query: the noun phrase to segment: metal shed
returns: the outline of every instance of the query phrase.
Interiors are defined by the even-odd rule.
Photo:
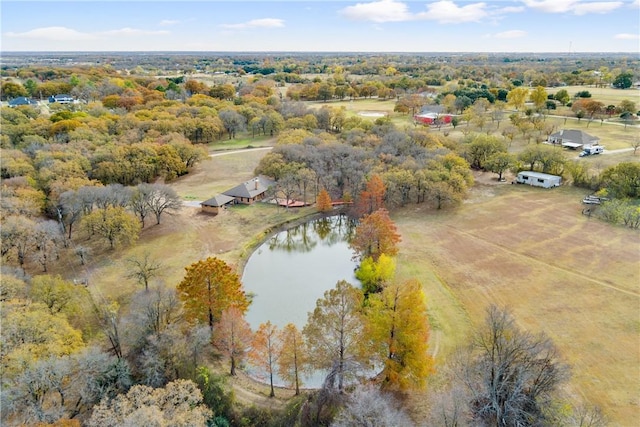
[[[557,187],[561,185],[561,177],[559,176],[543,173],[531,171],[523,171],[518,173],[516,178],[516,182],[520,184],[526,184],[539,187],[548,188]]]

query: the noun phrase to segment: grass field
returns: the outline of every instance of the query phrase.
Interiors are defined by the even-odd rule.
[[[631,88],[623,90],[619,89],[588,86],[566,86],[562,87],[547,88],[545,89],[548,94],[554,94],[564,88],[568,93],[570,97],[574,97],[578,92],[587,91],[592,95],[591,99],[604,103],[605,105],[618,105],[621,101],[626,99],[636,103],[636,106],[640,107],[640,90]]]

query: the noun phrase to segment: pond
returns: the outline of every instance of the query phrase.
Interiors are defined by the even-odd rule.
[[[307,320],[307,314],[314,310],[317,300],[324,296],[325,291],[333,288],[339,280],[345,280],[355,285],[360,285],[355,276],[356,262],[352,260],[353,252],[348,245],[348,240],[355,229],[355,223],[343,214],[310,221],[298,226],[278,233],[267,240],[251,255],[245,267],[242,279],[245,292],[255,295],[246,315],[246,319],[255,331],[261,323],[269,321],[281,329],[288,323],[294,323],[301,331]]]

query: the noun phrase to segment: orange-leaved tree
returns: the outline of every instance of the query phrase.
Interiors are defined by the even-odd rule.
[[[357,213],[359,217],[371,214],[379,209],[384,208],[384,199],[386,191],[386,186],[379,175],[373,175],[367,182],[365,190],[362,191],[359,196],[356,207]]]
[[[397,228],[390,218],[387,209],[379,209],[368,216],[363,217],[356,229],[354,238],[350,243],[350,247],[356,252],[355,257],[361,259],[371,257],[375,263],[377,262],[382,253],[392,257],[398,254],[398,243],[402,240],[397,231]]]
[[[189,321],[207,323],[212,330],[215,323],[220,320],[222,312],[232,306],[236,307],[241,313],[245,312],[249,304],[238,275],[223,261],[214,257],[210,257],[192,264],[186,268],[186,275],[177,287],[180,298],[183,302],[186,316]]]
[[[230,375],[236,376],[236,366],[243,361],[252,341],[252,332],[248,322],[244,319],[242,310],[234,306],[232,306],[222,311],[221,316],[213,335],[213,341],[214,345],[223,356],[229,358],[230,362]]]
[[[295,386],[295,395],[301,394],[299,388],[301,384],[300,374],[304,369],[308,363],[308,357],[305,351],[303,335],[294,324],[288,323],[279,334],[279,339],[281,343],[280,352],[277,362],[278,364],[278,373],[282,379],[288,382],[291,386]]]
[[[427,352],[428,347],[429,329],[426,301],[422,286],[417,280],[410,280],[405,283],[393,283],[388,285],[380,292],[369,296],[366,312],[366,335],[371,341],[377,355],[384,366],[382,374],[384,388],[405,390],[424,387],[428,375],[431,371],[433,364],[431,356]]]
[[[251,345],[251,350],[249,353],[249,358],[254,365],[265,372],[269,376],[270,386],[270,397],[274,397],[273,374],[280,351],[281,344],[279,338],[277,326],[268,321],[265,323],[260,324],[258,329],[254,335]]]
[[[318,195],[317,202],[316,201],[318,211],[323,212],[328,212],[332,210],[332,203],[331,198],[329,194],[326,189],[323,188]]]

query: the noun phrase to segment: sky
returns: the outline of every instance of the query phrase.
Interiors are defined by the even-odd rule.
[[[627,52],[640,54],[640,0],[454,0],[266,1],[230,1],[212,0],[190,1],[135,1],[130,0],[94,1],[88,0],[58,1],[0,0],[0,51],[165,51],[256,52],[595,52]]]

